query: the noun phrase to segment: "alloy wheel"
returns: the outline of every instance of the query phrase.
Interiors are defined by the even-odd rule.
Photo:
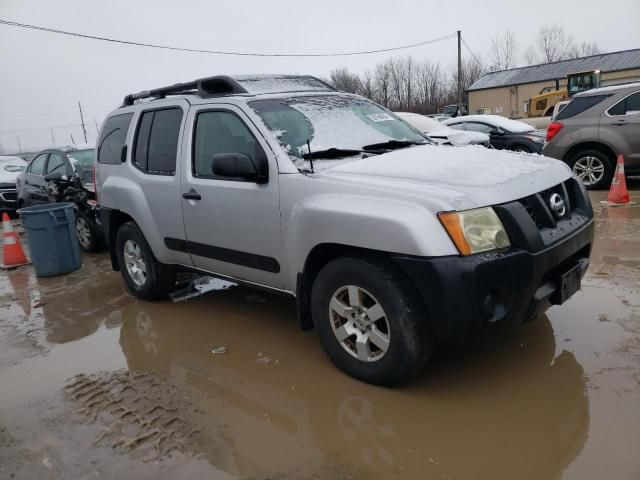
[[[587,186],[591,186],[596,184],[602,180],[605,172],[605,167],[603,163],[599,158],[592,156],[586,156],[578,159],[573,166],[573,173]]]
[[[134,240],[127,240],[124,245],[124,259],[126,268],[130,278],[138,286],[142,286],[145,284],[147,277],[146,265],[139,246]]]
[[[390,329],[386,314],[380,303],[371,293],[360,287],[353,285],[345,285],[336,290],[332,296],[329,305],[329,314],[332,330],[340,345],[352,356],[363,362],[375,362],[384,357],[390,347]]]

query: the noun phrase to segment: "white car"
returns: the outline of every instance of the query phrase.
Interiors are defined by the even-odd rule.
[[[15,211],[17,202],[16,185],[16,179],[19,174],[25,170],[27,163],[24,159],[14,156],[0,156],[0,211]]]
[[[477,132],[455,130],[434,119],[420,114],[404,112],[393,112],[399,117],[421,132],[437,144],[449,144],[455,146],[480,145],[488,146],[490,140],[488,134]]]

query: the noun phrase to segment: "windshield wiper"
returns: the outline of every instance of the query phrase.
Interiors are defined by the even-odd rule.
[[[397,149],[404,148],[415,145],[425,145],[429,143],[428,141],[421,142],[417,141],[393,140],[388,140],[390,141],[375,144],[367,145],[362,147],[364,151],[377,150],[392,150]]]
[[[317,158],[326,159],[342,158],[345,157],[355,155],[362,153],[370,154],[372,152],[359,149],[345,149],[333,147],[325,150],[313,151],[311,154],[307,153],[302,155],[303,159]]]

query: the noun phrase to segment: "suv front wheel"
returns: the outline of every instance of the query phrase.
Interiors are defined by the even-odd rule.
[[[164,297],[174,289],[176,276],[175,270],[172,266],[163,264],[157,261],[152,251],[138,226],[133,221],[122,225],[117,233],[116,242],[116,251],[119,267],[124,280],[131,292],[138,298],[145,300],[151,300]]]
[[[347,257],[335,259],[322,268],[314,281],[311,299],[312,317],[324,349],[335,365],[355,378],[374,384],[389,386],[404,382],[420,372],[426,363],[433,348],[433,338],[428,327],[427,315],[421,301],[408,282],[388,264],[368,259]]]
[[[598,150],[590,150],[579,151],[570,158],[568,163],[574,173],[583,183],[587,189],[592,190],[604,189],[608,188],[613,177],[614,169],[612,159],[604,153]]]

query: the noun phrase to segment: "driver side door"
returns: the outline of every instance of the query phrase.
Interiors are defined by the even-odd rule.
[[[210,105],[190,109],[188,121],[190,134],[185,136],[183,173],[182,180],[182,207],[186,237],[186,247],[196,267],[211,272],[279,289],[284,287],[283,248],[281,239],[278,171],[275,157],[263,137],[244,113],[237,107],[230,105],[220,105],[213,109]],[[268,181],[264,183],[236,178],[218,176],[213,173],[213,156],[221,154],[244,154],[256,164],[266,159],[268,163]]]

